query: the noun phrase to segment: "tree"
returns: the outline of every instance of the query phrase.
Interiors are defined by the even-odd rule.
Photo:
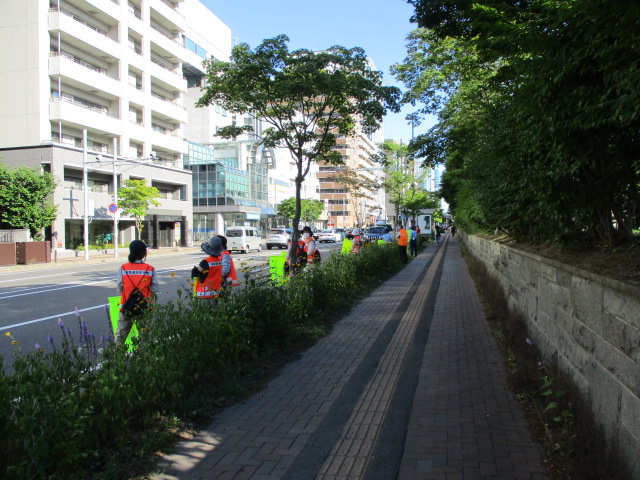
[[[161,204],[155,199],[160,197],[159,192],[156,188],[148,185],[145,180],[137,180],[129,179],[124,181],[124,186],[118,190],[118,202],[123,214],[134,217],[138,234],[136,238],[141,239],[143,224],[143,220],[150,206],[158,206]]]
[[[304,220],[308,223],[312,223],[320,217],[324,209],[323,201],[317,200],[301,199],[301,207],[300,218]],[[285,218],[292,219],[295,217],[296,207],[296,197],[291,197],[284,200],[277,206],[277,214]]]
[[[403,204],[403,208],[409,218],[417,218],[419,211],[426,209],[435,209],[439,207],[440,203],[440,199],[438,194],[434,192],[429,192],[423,189],[417,189],[412,191]]]
[[[415,216],[416,211],[423,208],[430,208],[426,193],[419,186],[424,178],[424,173],[416,175],[413,155],[410,151],[409,146],[392,141],[386,141],[381,145],[382,155],[378,160],[383,166],[385,177],[382,184],[384,190],[388,193],[390,202],[395,206],[395,215],[397,220],[401,214]]]
[[[357,224],[360,229],[364,226],[364,219],[360,217],[360,212],[364,212],[363,203],[372,193],[378,190],[379,186],[378,182],[361,175],[355,170],[348,167],[342,167],[337,169],[336,173],[331,176],[339,183],[346,192],[353,206]]]
[[[633,240],[640,197],[640,99],[636,92],[640,77],[635,60],[640,52],[640,35],[635,21],[640,15],[640,4],[634,1],[578,0],[573,2],[540,0],[412,0],[417,10],[413,19],[422,27],[411,35],[407,59],[395,69],[396,75],[410,87],[405,100],[422,104],[421,112],[438,114],[441,122],[420,140],[422,147],[419,156],[447,164],[442,187],[457,218],[464,211],[470,224],[482,229],[500,228],[515,237],[566,242],[590,233],[610,245]]]
[[[298,224],[301,216],[301,186],[309,171],[312,162],[320,161],[335,165],[343,164],[340,154],[335,149],[337,135],[351,135],[359,128],[369,132],[378,128],[387,110],[398,111],[400,92],[397,88],[382,86],[382,73],[372,70],[364,51],[358,47],[350,49],[334,46],[320,52],[303,49],[290,52],[287,46],[288,39],[284,34],[265,40],[253,51],[244,43],[233,47],[230,63],[211,59],[206,62],[207,75],[205,92],[197,106],[218,104],[230,112],[251,114],[270,125],[262,133],[261,143],[268,147],[282,147],[288,149],[296,165],[295,188],[296,207],[293,219],[294,243],[299,236]],[[248,126],[229,126],[221,129],[217,135],[228,139],[253,130]]]
[[[38,238],[44,228],[50,226],[57,216],[57,206],[52,204],[49,197],[57,185],[53,176],[46,172],[41,174],[34,169],[29,169],[24,167],[13,170],[8,169],[0,163],[0,224],[4,224],[11,228],[23,228],[28,229],[32,238]]]

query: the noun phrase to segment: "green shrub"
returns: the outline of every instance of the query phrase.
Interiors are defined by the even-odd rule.
[[[179,292],[177,301],[157,306],[138,321],[139,335],[134,352],[128,353],[111,338],[97,339],[90,334],[79,315],[80,339],[74,340],[69,329],[59,322],[63,335],[62,345],[55,345],[52,338],[49,353],[40,347],[31,352],[15,351],[15,374],[9,375],[0,367],[0,470],[2,478],[87,478],[90,471],[97,478],[125,478],[129,473],[123,465],[123,458],[143,456],[155,450],[153,434],[174,427],[176,419],[189,420],[200,418],[213,397],[221,406],[238,394],[238,385],[301,344],[317,338],[318,334],[328,330],[340,311],[344,311],[374,283],[398,270],[401,266],[394,245],[369,245],[356,255],[333,254],[317,266],[310,267],[283,285],[274,286],[254,281],[222,299],[214,309],[192,298],[189,292]]]

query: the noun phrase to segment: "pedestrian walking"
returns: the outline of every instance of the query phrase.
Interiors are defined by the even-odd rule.
[[[142,240],[133,240],[129,246],[128,263],[122,264],[117,273],[117,291],[121,295],[120,304],[120,310],[115,337],[115,343],[124,343],[130,332],[136,317],[141,316],[146,311],[150,310],[153,299],[160,291],[154,267],[145,262],[147,255],[147,246]]]
[[[399,226],[398,246],[399,250],[400,261],[405,264],[409,263],[408,262],[407,252],[408,240],[408,234],[406,230],[401,226]]]
[[[451,225],[451,231],[452,237],[455,237],[456,229],[455,225]]]
[[[435,226],[435,240],[437,247],[440,243],[441,235],[441,228],[437,223]]]
[[[409,244],[409,249],[410,255],[417,257],[418,252],[417,251],[417,234],[416,227],[415,225],[411,227],[411,229],[409,233],[410,237]]]
[[[227,261],[223,267],[222,242],[218,236],[212,236],[209,241],[201,244],[201,250],[209,256],[192,268],[191,276],[196,279],[195,292],[196,297],[200,300],[207,301],[212,308],[215,305],[220,294],[222,279],[229,275],[230,271],[230,263]]]

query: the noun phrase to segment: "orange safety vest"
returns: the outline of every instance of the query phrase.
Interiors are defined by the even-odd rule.
[[[231,286],[238,286],[239,283],[237,279],[237,276],[234,262],[229,251],[225,251],[221,254],[223,255],[227,255],[229,256],[231,266],[230,271],[227,278],[231,278]]]
[[[209,269],[207,276],[204,282],[197,282],[196,289],[196,298],[207,299],[216,298],[219,296],[222,277],[221,273],[222,271],[222,255],[216,257],[212,256],[208,257],[204,260],[208,263]]]
[[[407,232],[403,227],[399,232],[398,245],[401,246],[408,246],[408,237]]]
[[[310,243],[314,239],[311,237],[308,239],[304,240],[304,250],[307,254],[307,262],[308,264],[319,263],[320,261],[320,252],[318,251],[317,244],[312,255],[310,256],[309,257],[308,251],[308,247]]]
[[[361,243],[361,237],[359,236],[355,236],[353,239],[353,246],[351,252],[354,253],[358,253]]]
[[[148,264],[142,263],[127,263],[122,265],[122,276],[123,290],[120,301],[120,305],[124,304],[126,300],[134,289],[138,288],[141,292],[144,298],[149,298],[152,294],[150,287],[152,282],[154,267]]]

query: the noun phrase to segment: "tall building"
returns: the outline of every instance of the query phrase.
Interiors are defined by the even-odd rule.
[[[85,211],[83,173],[87,172],[87,212],[90,243],[113,229],[113,215],[109,209],[114,188],[128,178],[143,179],[161,192],[161,206],[149,208],[142,237],[154,247],[190,243],[192,230],[191,172],[183,169],[183,157],[188,151],[185,128],[193,101],[187,96],[191,74],[202,71],[202,60],[211,56],[227,59],[231,46],[230,30],[196,0],[32,0],[26,1],[0,0],[0,40],[4,48],[0,52],[0,149],[0,161],[11,167],[25,165],[51,172],[60,182],[51,199],[59,206],[58,218],[47,235],[59,248],[72,248],[83,235]],[[130,241],[135,236],[134,220],[121,215],[117,234],[121,242]]]
[[[339,173],[339,169],[332,165],[320,164],[318,174],[320,199],[324,201],[327,214],[327,226],[331,228],[349,228],[372,225],[379,220],[386,220],[387,216],[386,208],[385,193],[381,188],[371,190],[361,189],[357,198],[349,192],[349,188],[342,185],[336,177]],[[379,149],[378,145],[382,142],[384,137],[382,128],[372,133],[367,133],[358,128],[353,136],[338,136],[336,148],[340,152],[345,167],[355,172],[359,178],[379,183],[382,177],[382,170],[379,164],[374,162],[374,158],[378,153]]]

